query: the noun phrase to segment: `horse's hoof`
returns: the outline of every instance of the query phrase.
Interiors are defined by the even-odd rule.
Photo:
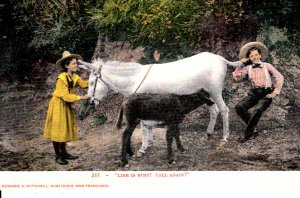
[[[226,145],[227,141],[228,140],[221,139],[223,140],[220,140],[218,147],[224,147]]]
[[[137,154],[133,154],[135,155],[130,156],[130,158],[136,158],[137,156]]]
[[[153,142],[149,142],[148,144],[148,148],[151,148],[153,146]]]
[[[214,135],[210,134],[206,133],[204,136],[207,140],[211,140],[213,136]]]
[[[136,156],[138,157],[142,157],[145,153],[138,151],[138,152]]]

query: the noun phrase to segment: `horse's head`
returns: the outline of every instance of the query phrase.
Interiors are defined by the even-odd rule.
[[[93,103],[97,105],[101,101],[103,97],[107,95],[109,88],[109,87],[105,81],[103,80],[101,71],[104,63],[101,59],[97,59],[90,63],[84,62],[79,60],[78,63],[79,63],[79,67],[90,71],[89,81],[88,94],[91,98],[90,97],[90,102]]]

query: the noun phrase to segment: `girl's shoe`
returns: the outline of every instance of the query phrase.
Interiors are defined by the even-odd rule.
[[[63,165],[67,165],[68,163],[68,161],[64,158],[61,156],[56,156],[56,160],[55,161],[59,164]]]
[[[78,156],[74,156],[68,153],[67,153],[65,154],[64,155],[64,159],[71,160],[79,159],[78,158]]]

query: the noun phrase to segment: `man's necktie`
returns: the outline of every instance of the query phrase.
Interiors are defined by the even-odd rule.
[[[260,64],[253,64],[252,67],[255,68],[260,67],[262,65]]]

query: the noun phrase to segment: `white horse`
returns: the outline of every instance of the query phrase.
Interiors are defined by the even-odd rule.
[[[109,89],[113,90],[127,96],[133,93],[160,93],[164,94],[169,93],[181,95],[194,93],[202,88],[208,91],[215,104],[209,107],[210,115],[210,121],[205,135],[208,137],[213,133],[218,113],[221,112],[223,123],[223,137],[220,142],[224,144],[229,136],[229,129],[228,116],[229,110],[222,97],[223,86],[227,70],[227,64],[235,67],[243,64],[241,61],[231,62],[221,56],[207,52],[203,52],[196,55],[176,61],[167,63],[142,65],[137,63],[129,62],[110,61],[105,62],[100,59],[94,60],[92,64],[81,61],[78,61],[82,68],[90,70],[89,85],[88,94],[97,105],[103,97],[108,93]],[[149,139],[153,138],[152,133],[146,135],[147,131],[143,129],[145,137],[143,137],[143,143],[142,147],[148,144]],[[151,125],[151,121],[144,121],[144,125]]]

